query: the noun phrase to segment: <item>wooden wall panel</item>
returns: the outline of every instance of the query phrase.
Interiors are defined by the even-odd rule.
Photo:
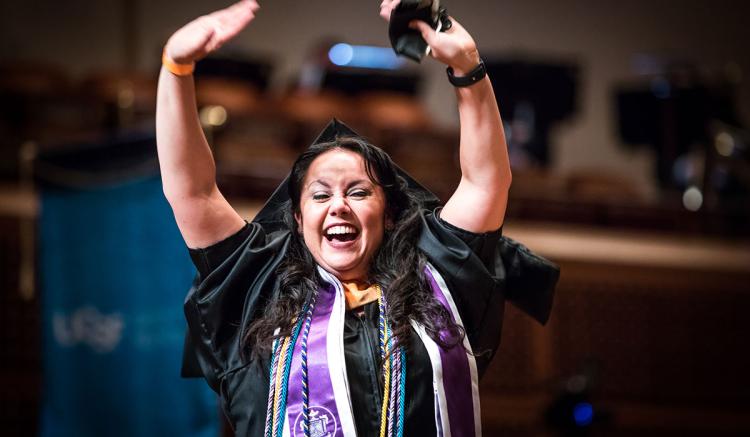
[[[22,436],[35,435],[38,424],[38,412],[40,403],[41,383],[41,324],[38,298],[24,299],[19,291],[20,250],[19,225],[19,218],[0,215],[0,407],[0,424],[2,424],[2,435],[13,436]]]
[[[746,345],[750,328],[746,322],[750,308],[750,275],[724,274],[720,279],[716,273],[671,271],[667,269],[630,268],[602,265],[585,266],[566,266],[570,272],[561,282],[550,328],[553,332],[556,367],[562,375],[574,372],[584,358],[589,357],[601,364],[596,393],[607,398],[693,405],[699,403],[715,406],[743,404],[750,405],[750,354]],[[616,279],[604,281],[596,280],[603,270]],[[585,268],[596,270],[586,281]]]

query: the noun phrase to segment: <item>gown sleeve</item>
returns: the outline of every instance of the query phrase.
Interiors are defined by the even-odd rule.
[[[502,235],[501,229],[485,233],[474,233],[459,228],[441,219],[438,210],[423,213],[423,227],[418,246],[446,281],[461,316],[467,336],[477,357],[477,363],[481,375],[492,358],[500,343],[504,306],[506,299],[543,325],[548,320],[552,305],[555,286],[559,277],[559,269],[556,265],[532,252],[522,245]]]
[[[274,273],[286,249],[288,233],[279,232],[267,234],[258,223],[248,223],[237,233],[209,247],[200,249],[189,249],[190,256],[197,269],[197,273],[184,304],[184,308],[188,326],[183,357],[182,376],[203,376],[214,390],[218,390],[220,379],[226,372],[243,365],[244,361],[241,355],[243,327],[264,308],[276,288],[276,277]]]

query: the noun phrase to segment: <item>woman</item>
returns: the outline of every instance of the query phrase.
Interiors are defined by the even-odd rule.
[[[176,32],[167,43],[159,83],[157,115],[157,140],[165,194],[199,273],[184,306],[189,327],[186,357],[196,359],[197,370],[222,397],[224,410],[237,435],[480,435],[478,381],[499,344],[504,298],[510,299],[543,323],[548,316],[558,269],[500,234],[511,178],[501,120],[489,79],[477,73],[480,59],[473,39],[456,21],[448,31],[438,34],[422,22],[413,23],[430,46],[434,58],[448,65],[456,88],[461,126],[460,151],[462,179],[453,196],[439,209],[437,199],[397,168],[386,154],[335,120],[295,163],[291,173],[252,223],[246,223],[225,200],[216,186],[213,159],[198,122],[191,71],[195,62],[235,36],[253,19],[259,5],[248,0],[196,20]],[[387,19],[398,1],[383,1],[380,14]]]

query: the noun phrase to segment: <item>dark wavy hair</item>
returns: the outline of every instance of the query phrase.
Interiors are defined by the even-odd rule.
[[[285,259],[276,271],[281,291],[269,304],[264,312],[250,324],[243,341],[255,357],[270,350],[273,339],[291,334],[293,321],[323,282],[316,269],[316,263],[298,231],[294,215],[300,212],[301,188],[310,165],[321,154],[336,149],[352,151],[363,157],[368,177],[385,191],[386,215],[394,225],[392,229],[386,229],[384,237],[369,266],[368,282],[380,284],[388,304],[388,317],[395,335],[406,348],[410,346],[410,319],[420,323],[434,341],[445,348],[461,344],[465,334],[462,328],[454,322],[449,312],[434,296],[424,274],[426,257],[416,246],[422,227],[420,192],[410,188],[387,153],[359,137],[342,137],[333,141],[313,145],[296,159],[288,182],[289,206],[285,212],[285,221],[291,233],[291,239]],[[280,332],[274,337],[274,330],[280,326]]]

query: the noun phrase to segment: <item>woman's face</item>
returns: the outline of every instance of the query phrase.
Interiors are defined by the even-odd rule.
[[[332,149],[320,155],[312,161],[306,174],[301,188],[300,211],[295,217],[307,247],[318,264],[341,280],[366,280],[369,264],[383,239],[385,224],[385,194],[381,187],[370,180],[366,172],[364,159],[357,153],[342,149]]]

